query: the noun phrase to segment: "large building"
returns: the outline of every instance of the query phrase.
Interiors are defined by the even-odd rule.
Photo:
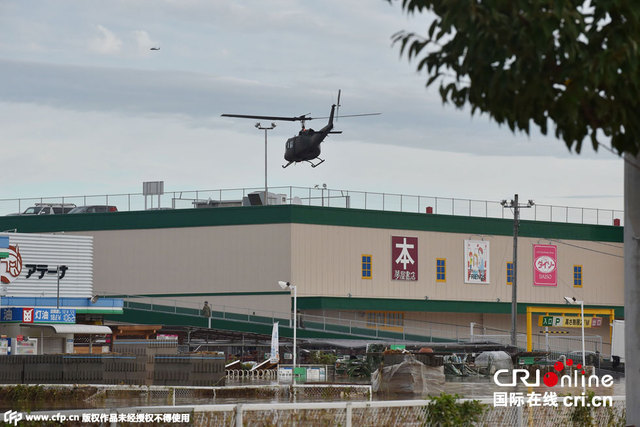
[[[119,212],[101,214],[0,217],[0,229],[16,229],[22,233],[61,233],[94,237],[93,292],[173,308],[174,313],[187,308],[198,309],[206,299],[215,311],[285,318],[291,309],[291,295],[278,287],[278,281],[289,281],[297,287],[297,307],[306,321],[332,318],[346,324],[442,339],[508,336],[511,325],[511,304],[513,276],[513,220],[501,219],[294,205]],[[521,220],[518,243],[517,275],[519,335],[527,330],[527,307],[540,310],[532,315],[534,347],[539,348],[561,335],[581,335],[574,321],[563,319],[565,295],[583,301],[589,322],[585,322],[590,348],[607,355],[610,350],[610,312],[623,319],[623,227]],[[122,320],[138,323],[158,321],[128,312],[126,303]],[[556,327],[542,326],[543,318],[555,316]],[[524,346],[524,334],[518,341]]]

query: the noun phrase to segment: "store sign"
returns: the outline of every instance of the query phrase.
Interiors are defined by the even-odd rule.
[[[0,322],[36,323],[57,323],[76,324],[76,309],[38,308],[19,308],[13,307],[0,309]]]
[[[533,263],[534,285],[539,286],[557,286],[557,246],[553,245],[533,245]]]
[[[464,240],[465,266],[464,278],[465,283],[490,284],[490,242],[488,241]]]
[[[38,272],[37,278],[42,279],[45,274],[56,274],[58,280],[62,280],[66,274],[66,272],[69,268],[65,265],[58,265],[53,268],[49,268],[49,265],[43,264],[24,264],[27,269],[26,279],[29,279],[34,273]]]
[[[582,328],[582,320],[580,316],[540,316],[538,322],[538,326],[570,328],[574,327],[577,328]],[[602,323],[602,318],[588,317],[584,317],[584,328],[599,327]]]
[[[0,233],[0,281],[6,291],[6,296],[13,297],[32,296],[65,298],[70,297],[90,298],[94,295],[93,288],[93,238],[89,236],[65,235],[43,235],[27,233]]]
[[[418,281],[418,238],[414,237],[392,236],[391,248],[392,262],[392,280],[413,281]]]
[[[10,283],[19,276],[22,270],[22,257],[21,257],[18,245],[11,245],[9,237],[5,236],[0,236],[0,281],[6,284]]]

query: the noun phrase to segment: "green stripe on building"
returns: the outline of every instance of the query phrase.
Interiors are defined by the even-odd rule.
[[[274,206],[232,207],[205,209],[186,209],[120,212],[99,214],[20,216],[0,217],[0,229],[16,229],[20,232],[29,233],[67,231],[116,230],[195,227],[272,224],[301,224],[426,231],[505,236],[512,236],[513,220],[507,219],[395,212],[370,210],[290,205]],[[521,220],[519,235],[523,237],[534,237],[623,243],[623,227]]]
[[[474,313],[499,314],[511,314],[511,302],[456,301],[450,300],[426,300],[379,298],[318,297],[317,297],[298,297],[297,305],[300,310],[349,310],[429,312]],[[617,318],[624,318],[624,306],[607,306],[585,305],[586,308],[614,309]],[[526,307],[555,306],[554,304],[524,303],[518,303],[517,310],[519,314],[526,314]],[[561,313],[566,305],[558,305],[558,312]]]

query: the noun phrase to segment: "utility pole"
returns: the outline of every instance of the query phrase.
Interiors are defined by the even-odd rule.
[[[514,194],[514,199],[508,203],[507,200],[502,200],[501,205],[505,208],[512,208],[514,214],[513,237],[513,272],[512,295],[511,318],[511,345],[517,347],[517,244],[520,215],[520,208],[531,208],[535,203],[530,199],[527,204],[521,205],[518,201],[518,194]]]

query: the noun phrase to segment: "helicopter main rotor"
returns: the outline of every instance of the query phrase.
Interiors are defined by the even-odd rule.
[[[305,122],[311,120],[323,118],[322,119],[329,117],[311,117],[308,113],[298,116],[291,117],[279,116],[270,116],[256,115],[234,114],[223,114],[220,116],[226,117],[243,118],[263,120],[284,121],[300,121],[303,129],[305,128]]]

